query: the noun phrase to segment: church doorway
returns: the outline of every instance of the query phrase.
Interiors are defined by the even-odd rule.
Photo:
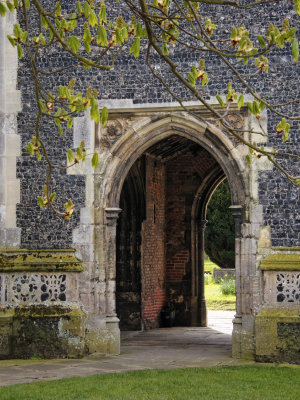
[[[206,326],[207,322],[204,289],[204,233],[206,222],[206,210],[208,202],[214,190],[225,177],[223,170],[214,157],[200,145],[185,137],[176,134],[172,134],[151,146],[134,162],[124,181],[119,202],[121,210],[117,227],[116,290],[116,308],[121,330],[143,330],[156,328],[170,324],[176,326]],[[164,315],[169,311],[172,321],[165,320]]]

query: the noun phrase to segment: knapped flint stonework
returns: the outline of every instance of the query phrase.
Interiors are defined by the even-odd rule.
[[[0,192],[0,237],[1,241],[0,278],[0,358],[29,357],[36,353],[49,357],[80,357],[91,352],[118,354],[120,350],[120,327],[159,327],[160,312],[169,301],[176,310],[176,324],[202,325],[206,323],[205,302],[203,295],[203,234],[206,206],[214,189],[222,179],[227,178],[232,196],[232,210],[236,225],[236,314],[233,323],[233,356],[264,361],[283,361],[299,363],[299,286],[300,254],[296,246],[300,246],[300,191],[294,188],[265,160],[256,160],[250,167],[245,160],[247,150],[233,138],[223,134],[218,122],[182,88],[164,65],[155,57],[151,60],[172,88],[196,113],[198,117],[183,112],[145,66],[142,57],[136,60],[126,54],[116,61],[113,71],[98,74],[81,68],[50,78],[51,90],[68,83],[74,74],[83,93],[90,84],[99,91],[102,103],[111,107],[110,118],[106,127],[95,126],[86,113],[75,121],[73,129],[60,138],[50,120],[43,120],[40,125],[53,161],[67,165],[66,148],[75,148],[83,138],[89,151],[100,151],[100,164],[95,172],[87,163],[65,171],[55,172],[52,181],[53,188],[58,194],[57,206],[62,207],[67,198],[72,198],[76,205],[74,216],[69,222],[39,207],[35,197],[42,192],[45,176],[45,164],[32,159],[24,149],[34,130],[34,111],[33,84],[26,59],[20,60],[18,66],[15,51],[4,45],[1,49],[1,87],[5,93],[1,111],[0,157],[3,188]],[[298,87],[294,80],[299,71],[299,64],[293,63],[288,50],[279,50],[268,73],[259,83],[257,76],[252,79],[258,93],[277,104],[298,96]],[[252,138],[270,148],[297,153],[299,146],[299,121],[293,121],[291,139],[286,143],[272,133],[278,117],[265,113],[261,122],[270,135],[267,139],[261,132]],[[288,15],[293,24],[297,17],[287,4],[258,6],[255,15],[249,14],[243,22],[258,30],[265,25],[266,16],[277,26],[282,15]],[[218,107],[215,95],[221,92],[231,75],[226,66],[217,64],[212,55],[205,61],[210,81],[203,94],[214,107]],[[256,130],[260,127],[244,108],[240,112],[234,103],[227,118],[239,129]],[[180,69],[188,71],[192,65],[199,62],[199,53],[175,49],[172,56]],[[41,62],[51,69],[68,66],[71,60],[59,50],[48,54]],[[217,20],[219,28],[227,31],[232,20],[239,24],[242,15],[226,9],[226,13]],[[203,6],[203,14],[214,17],[215,7]],[[287,170],[298,171],[300,162],[296,161],[289,165],[284,161]],[[7,21],[4,27],[8,33],[14,21]],[[286,247],[280,250],[272,249],[272,245]],[[65,259],[69,248],[76,249]],[[65,1],[63,7],[70,8],[70,2]],[[112,6],[117,11],[121,3]],[[140,161],[148,157],[148,164]]]

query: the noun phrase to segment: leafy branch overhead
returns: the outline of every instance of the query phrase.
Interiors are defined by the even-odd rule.
[[[25,58],[29,62],[34,84],[34,95],[37,107],[35,126],[31,141],[25,146],[28,153],[39,161],[45,159],[48,169],[43,196],[38,197],[40,207],[46,206],[65,218],[70,218],[75,206],[69,198],[62,212],[54,206],[55,193],[51,193],[51,178],[53,170],[67,168],[91,158],[92,167],[97,168],[99,157],[97,153],[87,154],[84,142],[75,150],[67,150],[68,165],[57,165],[51,159],[44,135],[40,128],[42,117],[54,122],[59,135],[64,135],[65,131],[72,128],[74,118],[89,109],[91,120],[105,125],[108,118],[108,109],[98,101],[98,92],[102,89],[89,87],[85,92],[79,91],[75,77],[67,85],[56,88],[50,82],[45,86],[46,79],[76,68],[95,69],[99,72],[109,72],[115,65],[115,60],[126,54],[134,58],[143,57],[145,63],[167,92],[187,111],[182,99],[172,90],[163,74],[158,72],[153,65],[153,58],[158,57],[174,78],[190,92],[191,96],[205,106],[227,133],[234,136],[250,150],[246,160],[251,163],[253,158],[267,157],[294,185],[300,186],[300,175],[287,172],[280,160],[284,159],[299,160],[300,155],[284,152],[259,145],[242,129],[237,129],[226,119],[232,103],[237,103],[238,108],[246,107],[256,119],[260,128],[258,133],[267,139],[273,136],[287,143],[292,133],[291,122],[300,120],[294,109],[289,114],[284,110],[299,104],[299,99],[290,98],[283,104],[274,104],[264,96],[259,95],[255,84],[258,78],[263,79],[276,59],[277,50],[288,49],[295,64],[299,59],[299,48],[296,27],[291,26],[290,18],[283,16],[280,26],[268,22],[259,34],[251,31],[252,27],[242,23],[224,30],[217,16],[227,10],[237,10],[245,15],[259,7],[267,7],[273,3],[286,3],[286,0],[258,0],[252,3],[235,0],[147,0],[118,0],[118,16],[110,2],[92,0],[68,2],[67,10],[59,0],[54,6],[38,0],[20,0],[6,1],[0,0],[0,15],[4,17],[7,12],[17,12],[18,21],[8,39],[17,52],[19,59]],[[205,88],[209,86],[212,75],[211,67],[207,67],[207,61],[212,55],[218,63],[225,65],[231,76],[227,89],[216,95],[220,108],[214,107],[206,101]],[[51,48],[68,54],[70,65],[48,70],[40,61]],[[179,68],[173,55],[174,49],[199,55],[199,61],[185,70]],[[264,109],[273,114],[278,121],[272,132],[265,132],[261,123],[261,117]],[[300,0],[295,0],[288,6],[300,15]],[[207,5],[214,6],[214,12],[208,15]],[[245,102],[245,95],[251,95],[253,100]]]

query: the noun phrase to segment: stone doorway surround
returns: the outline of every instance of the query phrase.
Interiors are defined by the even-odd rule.
[[[212,154],[221,167],[229,183],[232,196],[232,204],[231,209],[236,222],[236,271],[237,295],[236,314],[233,323],[233,357],[253,358],[255,353],[254,323],[256,314],[262,302],[263,286],[262,273],[258,267],[260,260],[270,249],[269,229],[263,226],[262,206],[258,204],[257,183],[257,174],[259,169],[271,168],[269,164],[261,161],[254,165],[247,165],[245,158],[247,149],[225,134],[199,104],[187,104],[208,122],[204,122],[173,105],[135,107],[133,104],[112,102],[109,120],[105,128],[99,126],[95,127],[93,144],[91,150],[100,152],[100,162],[96,172],[90,171],[89,167],[73,169],[69,173],[86,174],[87,192],[86,207],[81,210],[81,225],[74,233],[74,246],[87,268],[82,280],[81,298],[85,308],[90,316],[88,331],[92,342],[95,343],[95,336],[99,338],[103,350],[107,352],[119,353],[119,322],[116,312],[116,229],[118,217],[120,212],[119,203],[123,183],[132,165],[148,148],[171,135],[180,135],[197,143]],[[254,123],[245,110],[239,111],[234,104],[229,118],[240,127],[245,126],[245,130],[251,130]],[[105,332],[106,337],[103,349],[103,341],[100,337]],[[216,101],[212,98],[212,103],[218,107]],[[100,350],[97,346],[93,350]],[[258,241],[261,245],[259,251]]]

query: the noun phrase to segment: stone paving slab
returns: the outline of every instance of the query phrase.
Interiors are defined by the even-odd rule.
[[[237,365],[245,362],[238,360],[232,360],[231,355],[231,336],[233,312],[209,312],[208,318],[209,322],[209,328],[184,327],[165,328],[143,332],[123,332],[121,338],[121,356],[102,356],[97,354],[78,360],[14,360],[0,361],[0,386],[39,381],[52,380],[73,377],[147,369],[167,369],[224,365]]]

